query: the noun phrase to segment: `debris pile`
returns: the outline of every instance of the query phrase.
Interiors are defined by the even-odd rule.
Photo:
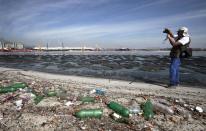
[[[92,87],[90,88],[81,88],[81,83],[77,83],[73,81],[65,82],[57,80],[44,80],[31,77],[26,77],[22,75],[15,77],[15,75],[12,77],[4,75],[4,77],[0,77],[0,129],[7,130],[86,130],[100,130],[98,131],[107,130],[159,130],[205,130],[205,112],[201,104],[187,102],[187,100],[161,96],[143,94],[139,95],[124,94],[111,92],[106,88],[95,85],[87,85]]]

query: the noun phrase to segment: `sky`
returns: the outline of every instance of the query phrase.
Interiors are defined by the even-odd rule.
[[[190,46],[198,48],[206,48],[206,0],[0,0],[0,37],[9,40],[22,42],[29,46],[46,46],[46,42],[51,46],[61,46],[62,41],[65,46],[72,46],[70,47],[82,46],[106,48],[168,48],[172,46],[168,42],[164,43],[163,40],[165,39],[166,35],[161,32],[166,27],[171,29],[175,34],[179,27],[186,26],[189,30],[192,42]]]

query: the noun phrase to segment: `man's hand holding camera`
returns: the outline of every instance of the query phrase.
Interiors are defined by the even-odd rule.
[[[165,33],[169,34],[170,30],[167,28],[165,28],[163,32],[164,33]]]
[[[162,32],[167,34],[167,36],[170,35],[172,37],[174,37],[170,29],[166,28],[163,30],[164,31]]]
[[[166,28],[165,28],[163,32],[164,33],[168,34],[167,35],[167,39],[169,39],[170,43],[173,47],[174,46],[180,45],[176,42],[175,41],[174,36],[170,29]]]

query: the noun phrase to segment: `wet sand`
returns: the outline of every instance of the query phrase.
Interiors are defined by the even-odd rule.
[[[0,55],[0,67],[37,71],[41,72],[58,74],[82,76],[99,78],[112,79],[124,80],[129,81],[135,81],[144,82],[152,84],[164,84],[169,82],[169,74],[170,58],[166,55],[162,54],[158,55],[144,55],[144,52],[142,55],[138,55],[136,51],[132,56],[128,54],[133,52],[127,52],[127,54],[124,54],[120,52],[116,54],[104,54],[90,54],[79,54],[63,55],[57,54],[56,56],[54,52],[47,52],[51,55],[44,54],[40,55]],[[206,58],[203,54],[203,56],[194,56],[188,59],[182,59],[181,61],[182,63],[180,67],[180,81],[182,85],[191,86],[202,87],[206,87],[206,64],[205,62]]]

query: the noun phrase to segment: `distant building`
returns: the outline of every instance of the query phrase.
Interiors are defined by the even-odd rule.
[[[24,44],[19,42],[17,43],[15,43],[15,44],[16,47],[14,48],[19,49],[23,49],[24,48]]]
[[[0,41],[0,48],[3,49],[23,49],[24,48],[24,44],[20,42],[16,42],[4,41]]]
[[[7,42],[9,41],[5,42],[4,43],[4,48],[11,49],[15,48],[15,43],[11,42]]]

